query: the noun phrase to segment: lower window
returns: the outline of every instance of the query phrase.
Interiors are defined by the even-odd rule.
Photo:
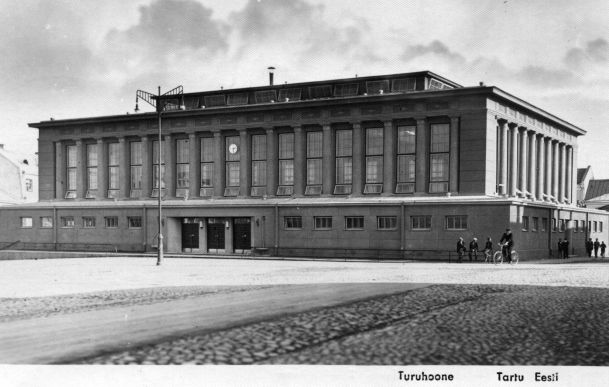
[[[363,230],[364,228],[364,217],[362,216],[346,216],[345,219],[345,229],[348,230]]]
[[[135,216],[137,217],[128,217],[128,227],[131,228],[141,228],[142,226],[142,218],[139,216]]]
[[[114,216],[109,216],[111,217],[105,217],[104,219],[105,227],[108,228],[118,228],[118,217]]]
[[[450,216],[446,216],[446,223],[445,228],[448,230],[463,230],[467,229],[468,225],[467,219],[467,215],[454,215]]]
[[[332,228],[332,217],[328,217],[324,216],[325,217],[314,217],[314,222],[316,231],[317,230],[327,230]]]
[[[284,228],[287,229],[302,229],[302,217],[300,216],[287,216],[285,217],[284,218]]]
[[[378,216],[377,219],[377,229],[380,230],[393,230],[397,229],[397,217],[395,216]]]

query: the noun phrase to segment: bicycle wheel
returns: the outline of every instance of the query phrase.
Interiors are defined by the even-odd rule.
[[[503,256],[501,251],[497,251],[493,256],[493,262],[496,264],[501,264],[503,260]]]
[[[517,251],[513,250],[511,253],[511,263],[516,264],[518,264],[519,260],[519,253],[518,255]]]

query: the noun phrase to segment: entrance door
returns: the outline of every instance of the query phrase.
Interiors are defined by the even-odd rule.
[[[182,223],[182,249],[199,249],[199,223]]]
[[[215,218],[207,218],[207,242],[208,250],[215,249],[225,249],[225,225],[223,219]]]
[[[234,223],[233,230],[234,250],[247,250],[251,249],[251,222],[250,218],[234,218],[233,225]]]

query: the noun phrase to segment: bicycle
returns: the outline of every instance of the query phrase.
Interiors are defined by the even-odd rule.
[[[498,243],[498,245],[502,248],[493,254],[493,262],[496,264],[502,264],[504,259],[503,254],[503,248],[505,244]],[[512,250],[510,256],[511,256],[511,260],[510,264],[518,264],[519,260],[519,255],[517,251],[513,249]]]
[[[485,249],[484,252],[484,263],[493,263],[494,261],[493,254],[493,250],[491,249]]]

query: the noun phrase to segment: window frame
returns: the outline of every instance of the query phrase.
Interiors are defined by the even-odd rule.
[[[60,228],[75,228],[75,220],[74,216],[61,216],[60,219]]]
[[[130,153],[130,190],[139,190],[143,189],[143,144],[141,140],[139,141],[130,141],[129,145]]]
[[[449,191],[450,173],[450,144],[451,136],[450,123],[431,123],[429,126],[429,154],[428,158],[429,166],[429,182],[428,193],[444,193]],[[444,185],[448,189],[444,190],[431,189],[440,184]],[[439,172],[438,165],[443,165],[442,171]],[[440,129],[446,130],[446,133],[438,133]],[[443,176],[436,176],[441,172]]]
[[[377,230],[380,231],[394,231],[398,229],[398,221],[397,216],[387,215],[383,215],[381,216],[377,216]]]
[[[53,228],[54,226],[53,217],[51,216],[41,216],[40,219],[40,228],[49,229]],[[50,222],[50,225],[44,223],[46,222]]]
[[[284,216],[283,218],[283,222],[284,230],[302,230],[303,226],[302,220],[302,216],[288,215],[290,216]]]
[[[336,167],[335,182],[336,185],[351,185],[353,182],[353,129],[340,129],[335,131],[335,169]]]
[[[119,227],[119,221],[118,216],[104,216],[104,228],[109,229],[118,229]]]
[[[333,226],[333,217],[331,216],[314,216],[314,230],[331,230]]]
[[[21,227],[19,228],[25,229],[29,229],[33,228],[33,217],[29,216],[22,216],[20,217],[20,221]],[[29,220],[29,222],[26,221]]]
[[[383,184],[384,167],[383,163],[384,139],[384,127],[370,127],[365,129],[365,142],[366,140],[365,148],[365,184]]]
[[[430,231],[432,228],[432,215],[411,215],[410,229],[413,231]],[[416,222],[420,225],[420,221],[423,220],[425,224],[424,223],[424,227],[415,227],[415,220],[416,218]]]
[[[365,229],[365,217],[363,216],[344,216],[344,223],[345,221],[344,227],[345,231],[361,231]],[[357,222],[358,224],[354,224],[354,222]],[[359,225],[360,221],[362,225]]]
[[[128,228],[131,229],[141,229],[142,227],[142,217],[140,216],[128,216],[127,219]],[[136,221],[137,219],[137,222],[133,222]]]
[[[200,140],[201,149],[200,152],[200,162],[201,166],[200,175],[200,188],[214,188],[214,164],[215,142],[213,137],[201,137]],[[208,180],[210,184],[205,184]],[[209,173],[209,176],[206,175]]]
[[[307,136],[306,153],[307,151],[306,164],[307,171],[306,174],[306,186],[315,186],[323,184],[323,131],[308,131]]]
[[[278,146],[278,186],[293,186],[295,179],[294,157],[295,151],[295,136],[293,132],[288,132],[284,133],[279,133],[277,142]]]
[[[177,138],[175,142],[176,160],[175,189],[186,189],[190,188],[190,138]]]
[[[450,231],[457,231],[468,230],[469,224],[468,219],[468,215],[445,215],[445,230]],[[452,219],[452,225],[450,224]],[[462,221],[465,220],[465,222]]]
[[[397,142],[398,140],[396,156],[396,183],[416,183],[416,157],[417,125],[397,125]],[[403,141],[399,134],[402,132],[408,133],[409,129],[414,131],[413,137],[414,137],[413,145],[407,141],[408,137],[406,136]],[[401,159],[405,160],[402,166]],[[402,172],[402,167],[406,170]]]
[[[87,229],[96,228],[96,217],[92,216],[82,216],[82,227]]]

